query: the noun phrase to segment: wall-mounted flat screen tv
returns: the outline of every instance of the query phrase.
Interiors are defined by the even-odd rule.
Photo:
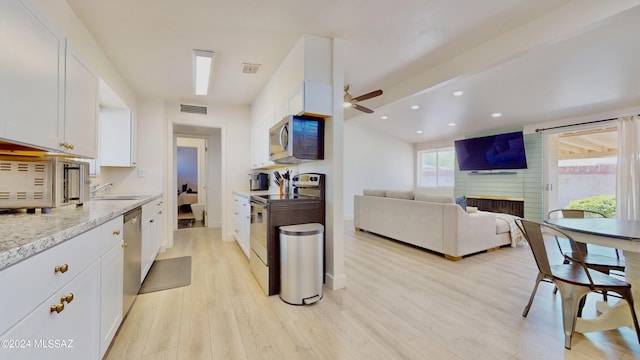
[[[503,169],[526,169],[527,166],[523,135],[521,131],[515,132],[467,139],[455,141],[455,149],[460,171],[494,170]]]

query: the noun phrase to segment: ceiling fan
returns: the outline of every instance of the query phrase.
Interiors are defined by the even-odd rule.
[[[350,85],[346,85],[344,88],[345,93],[344,98],[344,107],[351,107],[358,110],[362,111],[366,113],[373,113],[374,111],[366,107],[357,104],[358,102],[382,95],[384,91],[380,90],[381,89],[356,97],[352,97],[349,93]]]

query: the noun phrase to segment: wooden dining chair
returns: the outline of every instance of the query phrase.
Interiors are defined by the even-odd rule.
[[[586,295],[591,292],[611,291],[618,294],[628,302],[639,343],[640,343],[640,328],[634,306],[634,302],[630,284],[626,282],[587,267],[582,258],[582,253],[576,252],[570,263],[551,265],[549,259],[543,235],[543,228],[545,233],[552,233],[565,238],[574,245],[575,241],[568,235],[553,227],[524,219],[517,219],[516,224],[523,230],[523,234],[527,240],[532,251],[539,272],[528,303],[525,307],[522,316],[526,317],[534,299],[539,283],[544,280],[553,282],[559,290],[562,298],[562,313],[565,338],[565,348],[570,349],[572,336],[575,329],[576,319],[580,316],[582,308],[585,303]]]
[[[574,242],[571,246],[571,250],[567,250],[563,249],[560,239],[556,236],[555,238],[557,246],[563,254],[565,263],[569,263],[576,255],[573,253],[578,252],[582,253],[584,263],[590,268],[610,275],[612,271],[618,271],[624,273],[626,264],[624,258],[620,258],[618,249],[615,249],[615,257],[611,256],[589,253],[587,244],[578,242]],[[547,218],[561,217],[566,218],[600,218],[607,217],[598,212],[594,211],[578,209],[557,209],[549,212]],[[607,293],[603,291],[603,300],[607,301]],[[555,294],[558,289],[554,289]]]

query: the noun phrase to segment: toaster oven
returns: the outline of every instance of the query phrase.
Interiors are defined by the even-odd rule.
[[[89,200],[89,188],[90,184],[89,171],[89,164],[84,162],[54,157],[36,157],[0,156],[0,209],[32,209],[41,208],[43,213],[48,213],[51,208],[72,204],[80,205]]]

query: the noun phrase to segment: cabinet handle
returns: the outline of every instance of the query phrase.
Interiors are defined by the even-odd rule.
[[[127,248],[128,247],[128,243],[124,243],[121,245],[123,248]]]
[[[60,302],[62,303],[66,302],[68,303],[72,302],[74,298],[74,294],[72,293],[67,294],[69,295],[62,296]]]
[[[57,312],[55,313],[59,313],[63,311],[64,309],[64,303],[59,303],[61,304],[53,305],[50,308],[50,313]]]
[[[162,214],[162,211],[159,211],[158,214]]]
[[[74,145],[70,144],[66,142],[64,142],[59,144],[60,146],[65,148],[68,149],[74,149]]]
[[[69,268],[68,264],[64,264],[60,266],[55,266],[54,271],[54,273],[61,272],[59,273],[64,273],[69,270],[67,269]]]
[[[114,230],[113,233],[113,235],[120,235],[120,230]]]
[[[153,223],[154,221],[154,219],[152,219],[151,218],[150,223]]]

